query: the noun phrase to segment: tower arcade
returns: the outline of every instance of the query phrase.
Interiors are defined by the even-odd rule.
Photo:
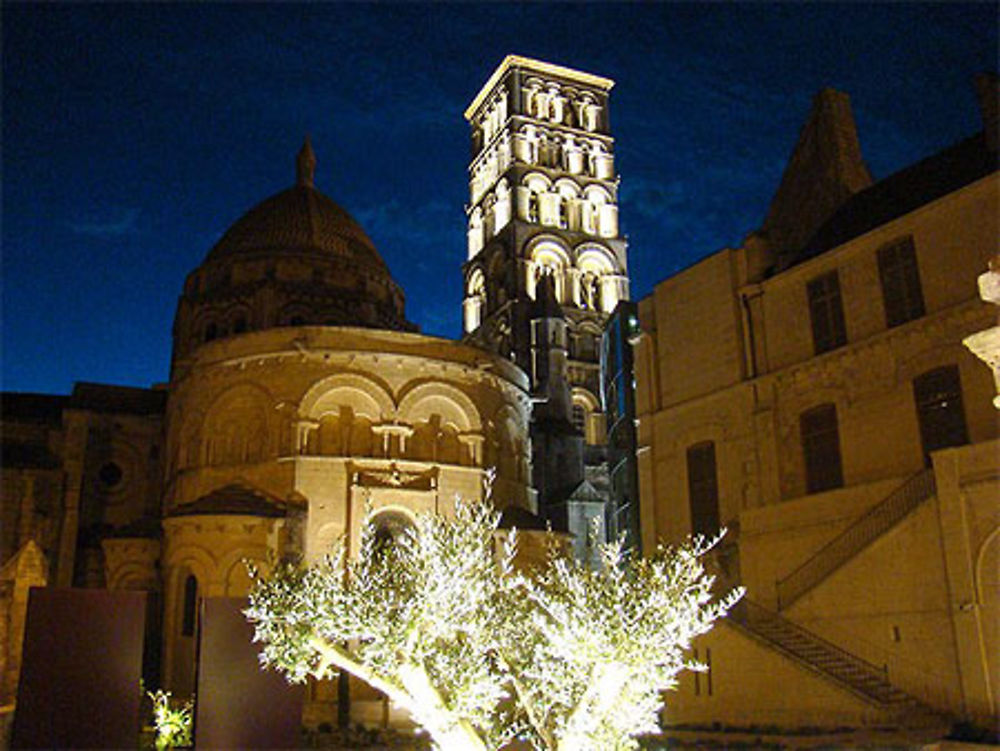
[[[607,107],[612,80],[523,57],[507,56],[463,113],[471,127],[470,192],[467,259],[464,265],[464,339],[513,360],[530,375],[535,404],[532,426],[534,484],[539,493],[540,511],[551,520],[576,532],[571,500],[588,497],[588,517],[601,513],[605,432],[600,396],[600,337],[604,324],[620,300],[629,299],[625,241],[619,231],[617,198],[618,182]],[[538,304],[551,293],[555,304]]]

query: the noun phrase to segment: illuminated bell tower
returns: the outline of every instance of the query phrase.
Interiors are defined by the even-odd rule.
[[[599,346],[603,325],[620,300],[628,299],[626,244],[619,231],[614,143],[609,131],[608,100],[613,80],[518,56],[507,56],[464,112],[471,127],[470,200],[468,207],[467,259],[463,267],[465,291],[463,310],[465,339],[512,359],[530,375],[537,402],[532,426],[533,456],[541,512],[556,524],[582,510],[562,508],[574,497],[588,497],[593,505],[601,495],[605,428],[600,399]],[[553,359],[550,349],[555,343],[539,338],[538,300],[544,277],[565,322],[565,357]],[[569,399],[566,409],[552,400],[554,377],[564,378]],[[552,362],[562,362],[561,373],[552,373]]]

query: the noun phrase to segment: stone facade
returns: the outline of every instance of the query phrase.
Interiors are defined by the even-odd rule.
[[[718,565],[724,581],[746,585],[750,604],[698,644],[702,656],[710,653],[712,682],[687,676],[669,711],[668,722],[804,725],[880,723],[932,710],[988,725],[998,713],[997,544],[1000,527],[997,424],[990,373],[962,345],[962,340],[995,321],[995,313],[976,296],[976,276],[997,251],[1000,196],[996,154],[982,133],[873,185],[866,184],[845,95],[821,92],[761,232],[749,236],[743,247],[722,250],[663,282],[638,306],[643,334],[636,348],[643,546],[728,526]],[[817,700],[834,686],[840,698]],[[756,682],[755,674],[785,677]]]
[[[304,555],[307,560],[322,556],[339,537],[356,551],[362,522],[370,509],[379,523],[399,526],[423,510],[451,513],[457,498],[481,498],[490,468],[496,468],[493,500],[521,527],[538,527],[528,434],[530,406],[527,376],[508,360],[473,346],[418,334],[405,317],[403,296],[368,237],[348,214],[313,186],[314,156],[308,142],[297,158],[297,184],[254,207],[227,231],[185,283],[175,319],[171,380],[166,387],[150,391],[79,383],[70,398],[15,394],[4,397],[3,535],[2,605],[4,701],[14,692],[28,585],[40,583],[148,591],[160,607],[162,685],[179,695],[191,695],[195,682],[198,603],[201,597],[246,595],[250,584],[246,561],[265,567],[274,556]],[[307,716],[317,722],[336,717],[336,686],[312,685]],[[383,715],[379,699],[354,686],[352,709],[356,719]],[[527,552],[541,553],[529,530]]]
[[[612,80],[527,58],[508,55],[464,112],[471,128],[473,157],[469,167],[468,242],[463,309],[465,340],[514,360],[529,376],[536,402],[531,429],[535,485],[541,514],[556,527],[573,533],[577,554],[584,555],[592,519],[604,517],[609,483],[604,451],[606,441],[599,368],[600,343],[603,327],[619,301],[629,299],[625,242],[618,225],[618,182],[608,112]],[[545,281],[551,288],[552,305],[540,305]]]

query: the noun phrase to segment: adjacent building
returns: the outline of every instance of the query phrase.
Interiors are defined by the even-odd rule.
[[[747,586],[747,601],[729,622],[698,643],[699,656],[710,665],[708,674],[685,676],[666,721],[701,724],[852,725],[949,715],[992,726],[1000,708],[1000,610],[1000,446],[991,372],[961,345],[964,338],[995,323],[996,312],[977,296],[977,277],[997,253],[1000,194],[997,169],[996,78],[978,79],[985,130],[877,182],[864,164],[847,95],[828,89],[818,94],[760,231],[751,234],[741,247],[721,250],[662,282],[638,305],[642,331],[635,355],[643,544],[729,530],[718,560],[722,582]]]

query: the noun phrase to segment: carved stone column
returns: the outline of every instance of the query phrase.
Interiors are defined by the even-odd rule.
[[[296,453],[302,455],[308,453],[308,449],[310,434],[319,429],[319,421],[311,419],[300,419],[296,424]]]
[[[458,439],[461,444],[467,448],[469,462],[471,466],[481,466],[483,459],[484,436],[480,433],[464,433],[459,435]]]

